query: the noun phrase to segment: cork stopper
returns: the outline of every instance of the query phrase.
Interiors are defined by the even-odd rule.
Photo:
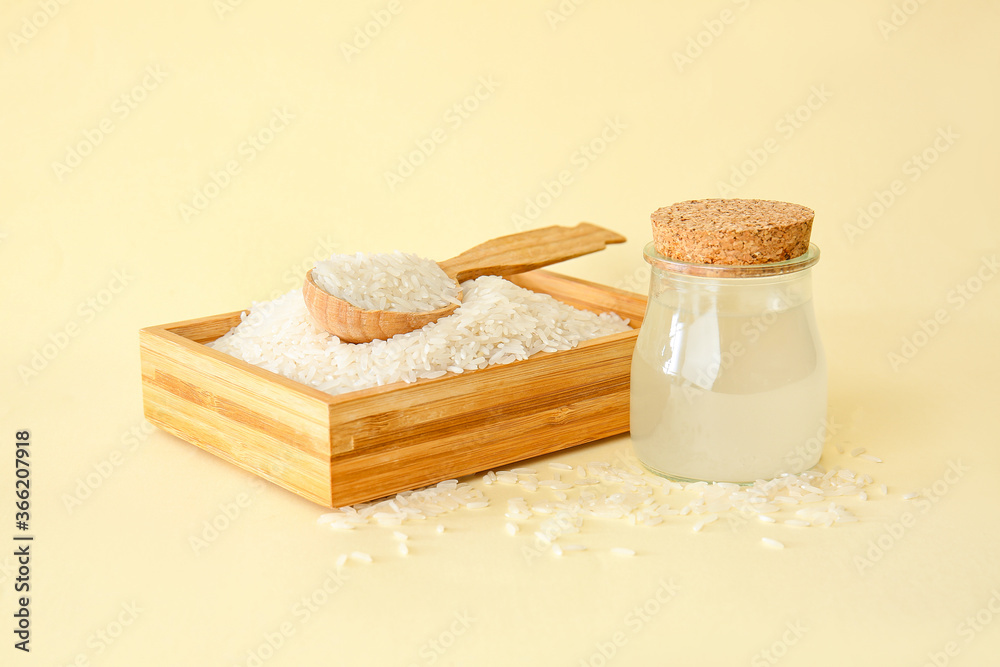
[[[763,200],[731,199],[686,200],[657,210],[651,215],[654,241],[657,252],[666,257],[684,262],[727,265],[752,265],[778,262],[801,256],[808,251],[814,212],[809,208],[791,203]]]

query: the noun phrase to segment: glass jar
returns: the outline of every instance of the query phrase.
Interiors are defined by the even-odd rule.
[[[632,358],[630,411],[631,435],[638,459],[653,472],[675,479],[746,483],[810,469],[819,460],[826,429],[827,374],[824,354],[813,313],[810,269],[819,260],[819,249],[814,245],[801,257],[769,264],[732,266],[681,262],[660,255],[651,241],[644,249],[644,259],[652,266],[647,308]]]

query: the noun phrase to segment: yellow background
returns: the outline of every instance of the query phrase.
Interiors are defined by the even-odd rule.
[[[13,545],[13,433],[31,429],[33,469],[32,653],[13,650],[13,546],[0,548],[1,664],[242,665],[287,622],[293,631],[262,665],[600,665],[602,647],[623,631],[611,665],[841,665],[1000,664],[1000,617],[988,608],[1000,588],[998,401],[1000,306],[997,179],[1000,4],[992,2],[726,0],[696,3],[277,2],[210,0],[156,3],[16,0],[0,8],[0,306],[3,340],[0,542]],[[445,535],[413,526],[409,559],[398,558],[389,529],[336,533],[314,525],[321,509],[142,424],[137,329],[237,309],[296,287],[313,256],[399,248],[443,260],[485,239],[532,227],[589,220],[622,232],[630,242],[560,266],[565,273],[645,292],[641,247],[650,237],[649,212],[678,200],[724,195],[789,200],[816,209],[813,238],[824,254],[814,273],[816,309],[830,364],[830,414],[842,426],[827,447],[823,461],[870,472],[891,493],[854,506],[863,521],[826,530],[715,523],[696,535],[679,519],[649,530],[592,521],[582,537],[591,551],[562,558],[523,558],[524,538],[504,534],[504,504],[444,517]],[[368,550],[376,562],[347,568],[348,580],[306,619],[292,610],[321,587],[338,554]],[[196,552],[189,539],[239,498],[250,501],[210,546]],[[625,435],[551,457],[571,464],[629,453]],[[671,579],[678,592],[635,632],[625,619]],[[947,491],[924,513],[900,496],[936,484]],[[886,461],[880,465],[837,454],[834,445],[866,448]],[[884,537],[906,510],[917,518],[899,539]],[[869,568],[857,564],[879,537],[889,546]],[[783,552],[761,548],[762,534],[785,541]],[[956,461],[969,469],[945,487],[946,472]],[[612,545],[636,549],[632,560],[609,556]],[[992,620],[968,636],[968,616]],[[421,163],[399,183],[400,162]],[[760,652],[775,646],[782,657],[773,663]],[[442,654],[427,648],[431,640],[450,643]]]

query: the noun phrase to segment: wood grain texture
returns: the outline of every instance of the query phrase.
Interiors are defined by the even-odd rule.
[[[174,331],[204,336],[209,331],[223,333],[223,323],[233,325],[240,320],[232,314],[140,330],[140,347],[144,408],[147,419],[152,423],[252,472],[319,503],[327,504],[330,497],[328,395],[206,347]]]
[[[499,237],[478,245],[451,259],[438,263],[444,272],[459,283],[486,275],[507,276],[526,272],[604,249],[607,244],[624,242],[626,237],[588,222],[582,222],[574,227],[552,226]],[[311,270],[306,274],[303,286],[303,295],[308,311],[317,325],[346,342],[361,343],[390,338],[395,335],[412,331],[453,313],[458,306],[453,304],[430,311],[411,312],[368,310],[358,307],[327,292],[317,284]]]
[[[303,297],[307,308],[315,323],[328,332],[339,337],[342,341],[350,343],[363,343],[378,339],[384,340],[398,334],[413,331],[450,314],[458,307],[455,303],[435,310],[410,312],[404,311],[370,310],[359,308],[346,301],[336,297],[327,292],[316,283],[311,270],[306,273],[303,285]]]
[[[621,235],[588,222],[582,222],[573,227],[551,226],[499,237],[478,245],[453,258],[438,263],[446,274],[461,282],[487,275],[507,276],[531,271],[563,261],[602,250],[610,243],[621,243],[627,240]]]
[[[143,329],[140,333],[145,413],[150,422],[247,470],[327,507],[356,503],[540,455],[627,431],[631,354],[645,308],[644,297],[542,270],[517,276],[513,281],[532,290],[547,293],[569,304],[598,312],[611,310],[630,320],[634,330],[587,341],[572,350],[538,354],[523,361],[408,384],[400,383],[332,396],[203,346],[239,322],[238,312]]]

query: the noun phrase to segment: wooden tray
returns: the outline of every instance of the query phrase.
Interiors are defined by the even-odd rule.
[[[564,303],[596,312],[612,311],[630,320],[634,330],[587,341],[570,350],[538,354],[522,361],[408,384],[400,383],[333,396],[204,346],[240,322],[241,311],[141,329],[140,342],[144,411],[149,422],[218,456],[321,505],[333,507],[362,502],[566,448],[628,431],[630,359],[647,301],[642,296],[542,270],[510,277],[519,286],[552,295]]]

